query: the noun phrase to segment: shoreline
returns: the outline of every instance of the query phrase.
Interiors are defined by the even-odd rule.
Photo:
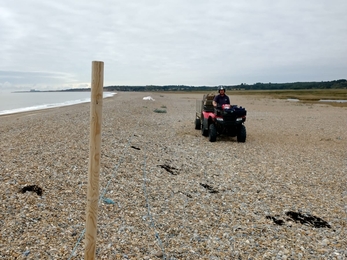
[[[24,114],[23,116],[38,114],[42,111],[46,111],[51,110],[58,109],[66,107],[76,106],[90,103],[90,101],[85,101],[87,102],[84,102],[73,104],[64,105],[52,107],[42,108],[25,111],[22,111],[5,114],[0,114],[0,117],[4,117],[13,115],[17,115]],[[117,94],[116,92],[115,94],[111,96],[105,97],[102,99],[105,100],[110,98],[114,98]],[[25,109],[23,108],[18,108],[21,109]]]

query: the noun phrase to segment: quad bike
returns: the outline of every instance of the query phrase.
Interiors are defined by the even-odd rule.
[[[246,129],[244,125],[246,118],[247,111],[241,106],[225,104],[220,107],[215,108],[212,103],[214,98],[215,94],[208,94],[203,96],[203,101],[197,100],[197,106],[195,124],[195,129],[200,130],[203,136],[208,136],[210,142],[215,142],[218,135],[227,135],[232,137],[236,136],[238,142],[246,142]]]

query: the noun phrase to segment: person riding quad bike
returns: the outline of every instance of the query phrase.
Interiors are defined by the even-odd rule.
[[[213,105],[215,108],[220,107],[222,107],[223,104],[230,104],[230,100],[228,96],[225,93],[225,88],[222,86],[221,85],[218,89],[218,92],[219,94],[215,96],[213,101]]]
[[[218,135],[227,135],[232,137],[236,136],[238,142],[246,142],[246,129],[244,125],[246,118],[247,111],[243,107],[235,105],[231,105],[229,97],[225,93],[225,89],[222,85],[218,89],[218,95],[213,95],[213,100],[211,105],[208,105],[208,96],[204,96],[203,101],[198,103],[198,108],[201,103],[201,109],[197,109],[197,116],[195,124],[195,128],[201,130],[203,136],[208,136],[210,142],[215,142]]]

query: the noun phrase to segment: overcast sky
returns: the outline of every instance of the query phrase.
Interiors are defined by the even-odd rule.
[[[39,0],[0,0],[0,90],[9,89],[62,89],[78,87],[90,87],[91,77],[91,65],[93,60],[104,61],[104,85],[166,85],[170,84],[195,85],[234,85],[242,83],[271,82],[324,81],[347,78],[347,0],[249,0],[245,1],[217,0],[121,0],[72,0],[47,1]]]

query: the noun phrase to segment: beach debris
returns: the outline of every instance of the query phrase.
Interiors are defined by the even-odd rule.
[[[182,192],[181,191],[182,194],[187,196],[189,198],[193,198],[193,196],[188,193]]]
[[[218,193],[218,191],[216,190],[211,186],[207,184],[200,183],[200,185],[209,191],[209,193]]]
[[[297,223],[299,222],[302,224],[306,224],[313,227],[318,228],[322,228],[326,227],[331,228],[330,224],[324,220],[320,218],[309,214],[305,214],[298,212],[289,211],[285,213],[287,214],[286,215],[295,222]]]
[[[154,110],[153,111],[153,112],[158,113],[166,113],[168,112],[164,109],[156,109]]]
[[[165,164],[162,165],[157,165],[160,167],[164,169],[168,172],[172,174],[173,175],[178,175],[178,173],[174,171],[177,171],[178,169],[169,165]]]
[[[130,147],[137,150],[142,150],[140,148],[133,146]]]
[[[112,204],[112,205],[116,203],[112,200],[108,198],[104,198],[103,201],[105,204]]]
[[[155,99],[154,99],[150,96],[146,96],[148,97],[143,97],[143,100],[155,101]]]
[[[313,227],[318,228],[322,228],[326,227],[331,228],[331,227],[328,222],[327,222],[320,218],[309,214],[306,214],[298,212],[289,211],[285,213],[289,218],[285,219],[288,221],[292,221]],[[272,220],[275,224],[280,225],[284,225],[285,221],[269,215],[267,215],[266,218]]]
[[[37,192],[35,193],[39,196],[42,196],[43,191],[42,188],[38,187],[40,186],[34,185],[29,185],[24,187],[19,191],[22,193],[24,193],[28,191],[35,192]]]
[[[30,251],[28,250],[23,253],[24,256],[28,256],[30,253]]]
[[[267,218],[265,219],[269,219],[272,220],[275,224],[279,225],[283,225],[286,223],[284,221],[280,219],[276,219],[275,217],[269,215],[265,217]]]

